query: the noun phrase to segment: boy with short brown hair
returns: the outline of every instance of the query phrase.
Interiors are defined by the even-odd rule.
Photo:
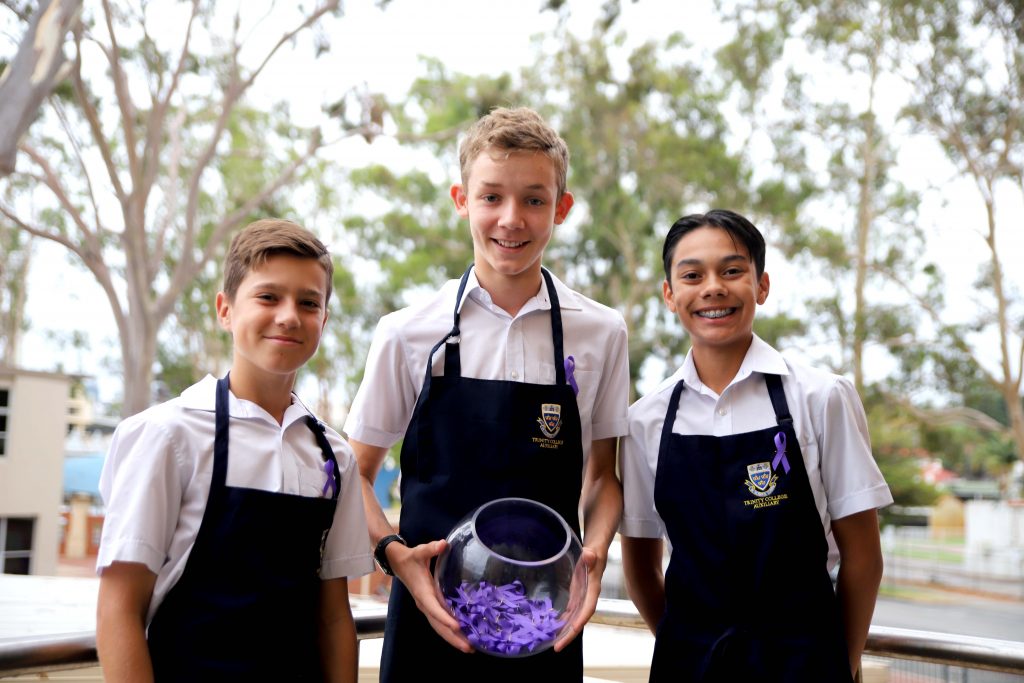
[[[219,381],[208,376],[174,399],[126,419],[117,428],[99,485],[107,507],[97,567],[101,577],[97,621],[97,648],[106,681],[187,680],[356,680],[358,653],[346,579],[372,571],[360,490],[351,450],[338,434],[314,417],[292,392],[297,371],[316,351],[326,320],[333,268],[328,250],[312,233],[289,221],[270,219],[250,224],[234,238],[226,258],[224,289],[216,297],[218,321],[234,340],[230,373]]]

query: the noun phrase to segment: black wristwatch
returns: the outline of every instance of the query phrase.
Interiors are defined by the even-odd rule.
[[[408,545],[404,538],[397,534],[389,534],[380,539],[375,548],[373,555],[376,562],[384,574],[388,576],[394,576],[394,573],[387,558],[385,551],[387,546],[393,542],[398,542],[405,546]]]

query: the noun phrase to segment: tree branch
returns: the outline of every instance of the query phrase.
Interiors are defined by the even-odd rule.
[[[77,32],[75,37],[76,53],[76,58],[72,72],[72,82],[77,102],[81,108],[105,166],[116,196],[119,202],[123,204],[128,200],[119,176],[112,152],[103,129],[98,113],[91,100],[91,95],[82,77],[81,69],[82,65],[81,54],[81,37]]]
[[[136,110],[127,83],[120,56],[120,48],[114,27],[109,0],[102,0],[106,25],[110,40],[110,50],[106,51],[111,68],[111,73],[116,96],[121,113],[130,176],[134,179],[139,177],[138,160],[135,135],[135,120]]]
[[[40,3],[32,17],[15,55],[0,77],[0,177],[13,172],[19,143],[34,119],[41,103],[50,94],[64,61],[63,44],[68,31],[77,24],[81,7],[81,0],[49,0]]]
[[[63,209],[67,211],[87,242],[96,244],[95,235],[91,229],[85,222],[78,208],[73,204],[47,160],[29,145],[22,144],[19,148],[43,170],[43,182],[51,190]]]
[[[198,14],[199,0],[192,0],[192,6],[181,51],[178,57],[177,63],[166,91],[154,100],[148,127],[143,159],[142,178],[140,185],[141,199],[144,204],[148,198],[160,169],[159,160],[167,113],[169,109],[171,100],[176,92],[189,55],[189,49],[195,20]],[[154,261],[159,265],[159,260]]]
[[[253,71],[243,85],[243,91],[248,88],[262,71],[282,45],[291,41],[294,36],[314,24],[323,16],[328,13],[337,9],[340,4],[340,0],[328,0],[326,3],[312,13],[301,24],[290,31],[285,33],[277,43],[270,49],[256,69]]]
[[[67,136],[70,141],[83,178],[86,184],[90,203],[93,210],[94,219],[97,231],[101,230],[101,223],[100,214],[93,185],[81,151],[81,145],[76,135],[72,130],[63,106],[59,101],[55,101],[53,105],[58,117]]]

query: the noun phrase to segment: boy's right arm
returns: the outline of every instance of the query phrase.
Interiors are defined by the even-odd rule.
[[[100,580],[97,610],[97,650],[105,681],[112,683],[123,681],[145,682],[153,680],[153,672],[146,639],[146,619],[157,576],[143,564],[131,562],[115,562],[103,569]]]
[[[655,634],[665,609],[665,588],[662,559],[663,555],[663,542],[661,538],[646,538],[621,536],[622,561],[626,590],[651,632]]]
[[[438,594],[429,568],[430,560],[440,554],[445,548],[445,540],[439,540],[409,548],[399,543],[390,543],[385,550],[388,560],[396,578],[400,580],[416,601],[417,606],[425,616],[432,627],[445,641],[463,652],[471,652],[472,648],[460,629],[458,623],[443,604]],[[396,532],[387,519],[374,491],[373,484],[388,452],[388,448],[369,445],[350,438],[349,443],[355,455],[362,484],[363,501],[371,546],[375,548],[380,539]]]

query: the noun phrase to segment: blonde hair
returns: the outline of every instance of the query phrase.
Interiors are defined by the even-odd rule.
[[[289,220],[272,218],[254,221],[233,237],[225,260],[223,290],[229,301],[233,301],[241,282],[250,271],[263,265],[270,257],[282,254],[314,259],[321,265],[327,276],[325,303],[332,294],[333,262],[325,245],[309,230]]]
[[[551,159],[555,172],[558,198],[566,192],[566,178],[569,160],[569,153],[567,145],[554,129],[550,127],[538,113],[525,107],[511,109],[500,107],[494,109],[471,126],[460,146],[460,169],[463,186],[468,184],[469,169],[474,160],[485,150],[492,147],[507,151],[530,151],[541,152]]]

